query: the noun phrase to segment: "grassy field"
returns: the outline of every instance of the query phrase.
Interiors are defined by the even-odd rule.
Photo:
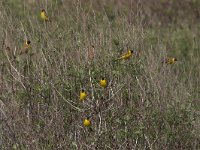
[[[141,149],[157,150],[162,149],[200,149],[200,58],[200,27],[199,23],[200,15],[200,0],[184,0],[180,1],[172,0],[103,0],[99,1],[89,0],[36,0],[1,0],[0,5],[0,137],[0,149],[5,150],[47,150],[64,149],[68,150],[79,149],[110,149],[114,150]],[[127,60],[115,61],[121,54],[127,51],[130,48],[139,54]],[[31,40],[31,47],[26,54],[19,54],[26,40]],[[52,22],[45,22],[39,17],[42,9],[46,10]],[[175,57],[179,60],[172,65],[163,64],[162,60],[167,57]],[[79,101],[79,93],[83,88],[87,93],[87,100]],[[104,89],[99,85],[99,81],[103,76],[108,82],[108,86]],[[91,121],[91,127],[84,127],[83,122],[89,116]]]

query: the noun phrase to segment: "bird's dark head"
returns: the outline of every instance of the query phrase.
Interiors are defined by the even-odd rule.
[[[174,58],[174,61],[178,61],[177,58]]]
[[[27,42],[28,45],[32,43],[31,42],[29,39]]]
[[[91,116],[87,116],[86,119],[89,120],[91,119]]]
[[[45,9],[42,9],[41,12],[45,12]]]

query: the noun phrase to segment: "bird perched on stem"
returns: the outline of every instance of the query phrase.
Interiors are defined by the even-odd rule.
[[[41,19],[47,22],[47,21],[51,21],[50,20],[45,10],[46,9],[42,9],[40,13],[40,15]]]
[[[105,78],[102,78],[99,83],[100,83],[100,86],[104,88],[108,87],[107,86],[107,82]]]
[[[167,58],[162,61],[162,63],[169,64],[174,64],[177,60],[178,59],[173,57],[169,57]]]
[[[87,93],[85,92],[86,91],[82,89],[80,92],[79,99],[82,101],[86,99],[87,95]]]
[[[128,50],[125,54],[121,55],[119,58],[115,59],[115,61],[124,59],[125,60],[131,59],[129,58],[133,55],[133,51],[132,50]]]
[[[23,48],[21,49],[19,54],[22,55],[20,54],[28,53],[29,48],[30,50],[31,45],[31,41],[29,40],[27,40],[24,44]]]

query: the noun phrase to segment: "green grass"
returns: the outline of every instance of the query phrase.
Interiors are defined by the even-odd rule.
[[[199,113],[200,109],[199,84],[200,72],[199,61],[199,52],[200,46],[198,42],[200,38],[199,25],[195,23],[196,17],[192,18],[193,22],[187,21],[191,16],[198,15],[198,11],[193,13],[192,8],[197,9],[198,1],[192,1],[187,9],[188,14],[182,17],[182,9],[186,5],[173,1],[169,4],[164,1],[158,1],[153,9],[151,3],[123,2],[118,0],[111,2],[103,1],[99,2],[95,1],[59,1],[55,0],[34,2],[29,0],[25,3],[21,0],[14,1],[4,0],[0,4],[0,43],[2,43],[0,54],[0,132],[0,149],[15,149],[19,150],[34,149],[135,149],[200,149],[200,142]],[[113,61],[122,53],[129,48],[139,52],[139,56],[135,56],[126,61]],[[28,54],[18,55],[26,39],[31,40],[31,47]],[[41,8],[45,8],[52,22],[44,23],[39,17]],[[168,56],[176,57],[179,61],[172,65],[164,65],[161,60]],[[92,44],[95,48],[95,58],[88,62],[87,53]],[[84,87],[89,97],[83,102],[79,101],[79,92]],[[91,116],[92,130],[83,126],[83,121],[87,116]],[[103,90],[99,85],[99,80],[103,77],[108,80],[109,86]],[[164,11],[165,4],[173,7]],[[11,50],[6,53],[5,49],[9,46]],[[153,14],[159,12],[160,16]],[[170,21],[169,16],[174,17]],[[15,53],[15,59],[11,53]]]

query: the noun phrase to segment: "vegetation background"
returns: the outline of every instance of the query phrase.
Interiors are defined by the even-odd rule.
[[[200,149],[200,87],[200,62],[199,58],[200,42],[200,0],[103,0],[99,1],[89,0],[46,0],[41,1],[27,0],[0,0],[0,7],[0,103],[0,149],[5,150],[9,149],[22,150],[30,149],[34,150],[73,149],[193,149]],[[112,61],[129,48],[140,53],[126,61]],[[26,40],[31,40],[31,48],[27,54],[19,55],[19,51]],[[165,65],[160,62],[167,56],[177,57],[178,62],[172,65]],[[44,7],[52,21],[45,23],[39,17],[40,12]],[[83,87],[88,93],[87,101],[80,102],[79,93]],[[99,86],[99,80],[103,77],[108,79],[109,85],[105,90]],[[92,123],[91,128],[83,127],[83,120],[90,115]],[[89,49],[94,44],[94,53]]]

